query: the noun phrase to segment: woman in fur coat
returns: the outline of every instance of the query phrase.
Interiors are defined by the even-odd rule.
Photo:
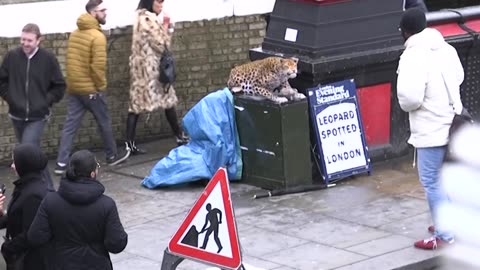
[[[135,134],[136,126],[140,113],[149,113],[158,109],[164,109],[168,121],[176,138],[177,144],[184,144],[188,140],[183,133],[180,128],[175,107],[178,101],[175,91],[173,86],[164,86],[159,80],[160,71],[159,67],[162,54],[166,48],[170,49],[171,39],[171,35],[173,28],[168,16],[164,16],[163,23],[158,19],[158,15],[162,12],[164,0],[140,0],[136,13],[135,20],[133,26],[132,49],[131,55],[129,60],[130,72],[130,93],[129,111],[127,122],[127,142],[130,148],[132,154],[140,154],[146,152],[135,145]]]

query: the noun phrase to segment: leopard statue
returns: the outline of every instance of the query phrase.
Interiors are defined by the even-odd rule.
[[[288,80],[297,77],[297,67],[298,59],[294,58],[269,57],[264,59],[254,61],[235,67],[231,70],[227,86],[231,92],[236,93],[242,92],[245,94],[262,96],[276,103],[285,103],[289,100],[296,100],[305,99],[305,96],[297,91],[297,89],[291,87]]]

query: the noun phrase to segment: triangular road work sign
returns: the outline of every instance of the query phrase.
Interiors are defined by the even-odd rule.
[[[169,250],[172,254],[228,269],[237,269],[241,266],[242,262],[236,226],[230,193],[229,184],[227,173],[225,168],[220,168],[215,174],[208,184],[205,189],[188,214],[178,230],[169,242]]]

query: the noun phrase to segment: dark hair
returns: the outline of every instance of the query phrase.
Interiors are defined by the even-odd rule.
[[[138,5],[137,10],[141,9],[145,9],[149,11],[150,12],[154,12],[153,9],[153,2],[156,0],[140,0]]]
[[[32,33],[36,35],[39,39],[41,36],[40,30],[38,25],[33,23],[28,23],[23,27],[22,32],[28,33]]]
[[[14,162],[16,171],[20,177],[29,173],[35,172],[39,172],[43,171],[46,167],[48,162],[48,158],[47,157],[40,147],[34,144],[19,144],[14,148],[13,155]]]
[[[84,179],[85,177],[89,178],[91,177],[91,173],[96,170],[97,166],[97,161],[94,154],[87,150],[79,150],[72,155],[69,162],[66,174],[67,178],[71,180],[76,180],[83,177]]]
[[[89,13],[101,4],[103,3],[103,0],[89,0],[85,7],[86,11]]]

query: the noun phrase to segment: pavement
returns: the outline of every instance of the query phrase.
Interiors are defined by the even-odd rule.
[[[367,269],[437,269],[440,252],[418,250],[413,247],[413,241],[429,237],[427,230],[430,220],[427,203],[410,160],[407,158],[373,165],[372,175],[361,175],[337,182],[335,186],[324,190],[255,199],[255,195],[264,194],[265,190],[238,182],[231,182],[230,187],[245,270],[309,270],[332,269],[342,270]],[[169,241],[205,187],[198,183],[154,190],[145,189],[139,184],[153,166],[175,146],[172,138],[140,145],[149,151],[147,155],[133,156],[125,163],[113,169],[103,165],[100,170],[100,181],[106,186],[106,194],[114,198],[119,209],[121,220],[129,235],[129,241],[125,251],[112,257],[114,270],[160,270],[163,253]],[[7,197],[11,196],[15,174],[3,166],[0,170],[1,181],[7,184]],[[195,270],[216,269],[209,266],[187,260],[178,265],[178,270]],[[49,164],[52,174],[55,165],[53,159]],[[103,160],[103,154],[97,151],[99,160]],[[421,266],[423,262],[429,262],[430,266]],[[55,184],[57,188],[59,179],[55,176]],[[1,262],[0,269],[5,269]]]

